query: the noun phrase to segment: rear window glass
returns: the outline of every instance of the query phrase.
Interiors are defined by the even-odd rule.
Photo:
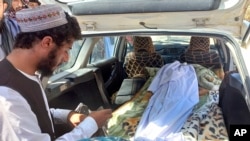
[[[220,0],[173,0],[151,0],[153,1],[147,0],[112,0],[99,0],[95,1],[89,0],[83,0],[85,1],[80,1],[69,3],[68,4],[69,7],[73,15],[84,15],[105,14],[114,14],[135,13],[142,13],[163,12],[169,12],[190,11],[208,11],[218,9],[221,5]],[[231,1],[229,2],[234,1],[236,0],[230,0]]]
[[[90,57],[89,60],[89,64],[101,61],[107,59],[108,59],[114,56],[114,51],[116,42],[118,38],[116,37],[104,36],[106,37],[101,37],[95,44]]]

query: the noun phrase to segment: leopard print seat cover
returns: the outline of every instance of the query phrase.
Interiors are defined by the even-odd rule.
[[[146,71],[145,67],[162,67],[164,64],[164,62],[160,55],[161,54],[156,53],[155,51],[151,37],[142,37],[136,36],[135,35],[133,44],[134,46],[134,52],[130,52],[126,55],[125,60],[124,67],[125,65],[126,72],[129,78],[137,77],[141,77],[146,78],[148,77],[147,71]]]
[[[193,36],[190,41],[190,45],[188,49],[184,54],[182,57],[185,62],[195,64],[199,64],[205,67],[210,68],[221,68],[221,61],[219,56],[217,52],[213,51],[210,51],[210,42],[209,38],[205,37],[199,37]]]

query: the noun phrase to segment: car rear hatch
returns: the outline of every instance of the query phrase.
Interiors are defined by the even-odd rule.
[[[83,31],[103,31],[126,30],[151,29],[181,29],[179,30],[188,29],[201,29],[206,28],[216,30],[226,31],[236,37],[242,38],[246,32],[247,27],[244,26],[243,21],[245,12],[250,2],[249,0],[175,0],[125,0],[127,1],[119,0],[86,0],[82,1],[79,1],[68,3],[67,4],[73,15],[77,17]]]

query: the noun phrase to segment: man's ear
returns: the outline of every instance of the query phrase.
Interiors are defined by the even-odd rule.
[[[3,11],[7,11],[6,10],[8,6],[8,4],[7,3],[3,3]]]
[[[53,41],[52,37],[48,36],[46,36],[42,39],[41,43],[43,48],[49,48],[53,47],[54,42]]]

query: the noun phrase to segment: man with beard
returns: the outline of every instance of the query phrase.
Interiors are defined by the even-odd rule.
[[[13,46],[14,40],[17,34],[20,30],[15,20],[15,13],[20,10],[24,8],[35,7],[41,5],[41,3],[37,0],[0,0],[0,60],[1,60],[11,52]]]
[[[112,115],[111,109],[106,109],[92,112],[87,116],[69,110],[59,109],[49,109],[45,93],[42,87],[40,80],[36,74],[37,70],[45,75],[49,75],[62,63],[68,61],[69,57],[68,51],[70,50],[74,41],[81,38],[81,34],[79,25],[74,17],[69,16],[62,8],[56,5],[44,5],[31,9],[24,9],[16,13],[16,19],[20,27],[21,32],[17,35],[12,52],[4,59],[0,63],[0,136],[0,140],[3,141],[9,140],[14,141],[20,140],[33,141],[65,140],[72,141],[90,137],[97,131],[98,127],[102,127]],[[75,127],[73,130],[59,137],[55,138],[53,123],[68,123]]]

